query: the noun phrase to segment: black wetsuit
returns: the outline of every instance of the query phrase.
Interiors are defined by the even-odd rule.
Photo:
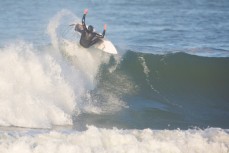
[[[90,47],[99,41],[100,41],[100,38],[104,38],[105,32],[105,31],[104,29],[102,35],[99,34],[95,32],[90,32],[87,28],[85,22],[85,20],[86,14],[84,14],[82,19],[82,23],[83,29],[81,32],[80,30],[81,34],[80,43],[83,47],[88,48]]]

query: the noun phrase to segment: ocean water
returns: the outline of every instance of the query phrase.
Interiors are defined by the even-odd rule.
[[[181,153],[185,152],[196,153],[208,152],[213,153],[229,153],[229,0],[136,0],[132,1],[124,0],[83,0],[47,1],[13,0],[0,2],[0,153],[26,153],[99,152],[134,152]],[[108,24],[106,37],[113,42],[118,51],[118,55],[110,55],[94,49],[85,49],[77,45],[79,37],[74,31],[74,27],[69,25],[80,22],[85,8],[90,9],[86,19],[86,24],[92,24],[98,32],[102,32],[104,23]]]

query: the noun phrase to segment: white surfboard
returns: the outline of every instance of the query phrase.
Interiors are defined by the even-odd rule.
[[[112,42],[105,38],[102,38],[101,41],[100,41],[92,46],[91,47],[95,48],[108,53],[113,54],[117,54],[117,51],[115,47],[112,43]],[[77,29],[75,30],[79,29],[79,31],[82,30],[82,24],[78,23],[77,25],[76,23]],[[82,34],[80,32],[76,32],[80,35]]]
[[[102,39],[102,40],[103,41],[99,42],[92,47],[94,47],[105,52],[112,54],[117,54],[117,51],[113,44],[111,43],[112,42],[106,39]]]

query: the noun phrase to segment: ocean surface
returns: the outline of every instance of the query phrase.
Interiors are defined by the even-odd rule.
[[[13,0],[5,1],[1,0],[0,5],[0,153],[104,153],[144,152],[151,153],[229,153],[229,0],[224,0],[85,0],[45,0],[41,1],[21,0]],[[111,55],[92,48],[88,50],[78,46],[79,36],[70,25],[80,22],[85,8],[90,9],[85,23],[93,25],[98,32],[102,32],[104,23],[107,24],[106,38],[114,44],[118,51],[118,55]]]

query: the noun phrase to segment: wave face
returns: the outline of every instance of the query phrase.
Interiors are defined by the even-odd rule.
[[[228,98],[227,92],[229,88],[229,78],[228,80],[229,72],[229,58],[215,58],[195,56],[183,53],[168,54],[162,55],[157,55],[140,53],[132,52],[127,52],[124,56],[118,70],[126,73],[132,80],[138,84],[140,92],[146,95],[152,95],[154,93],[166,93],[165,96],[169,93],[179,95],[184,95],[197,94],[206,95],[207,97],[218,96],[219,100],[223,97]]]
[[[228,93],[229,89],[229,58],[225,58],[203,57],[191,55],[184,53],[179,53],[159,55],[140,53],[129,51],[123,56],[115,70],[111,74],[108,65],[101,68],[100,73],[102,73],[98,87],[99,88],[105,88],[107,92],[109,90],[118,95],[122,94],[122,98],[126,101],[129,108],[125,110],[122,115],[116,115],[121,120],[123,120],[121,124],[123,124],[130,128],[143,128],[147,127],[154,128],[188,128],[192,126],[203,127],[217,127],[228,128],[229,126],[228,122],[226,121],[229,116],[228,109],[229,111],[229,97]],[[115,64],[114,60],[110,59],[110,65]]]

